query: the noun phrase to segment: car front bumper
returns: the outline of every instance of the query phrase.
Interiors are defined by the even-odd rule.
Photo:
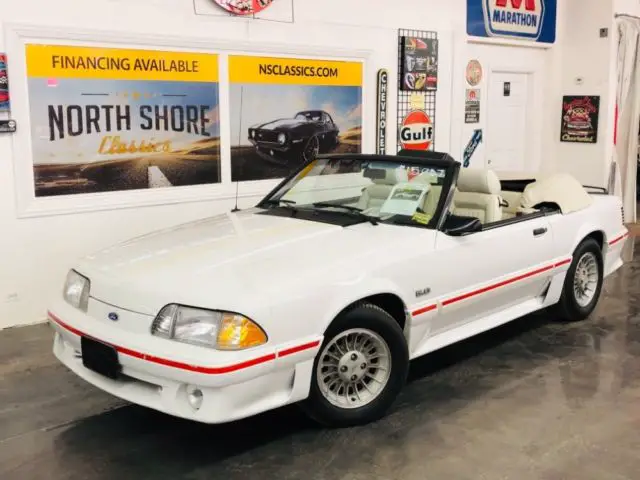
[[[308,396],[314,358],[321,344],[322,338],[310,338],[285,345],[265,347],[241,352],[223,352],[184,345],[169,340],[153,338],[147,332],[146,338],[128,331],[120,331],[61,302],[49,311],[49,322],[55,332],[53,354],[68,368],[89,383],[119,398],[175,416],[205,423],[224,423],[247,417],[304,399]],[[85,367],[82,360],[81,341],[82,336],[97,340],[116,349],[122,373],[114,380]],[[202,393],[202,405],[197,409],[188,401],[188,388],[198,388]]]

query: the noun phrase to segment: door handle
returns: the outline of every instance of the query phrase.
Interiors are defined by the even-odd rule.
[[[547,232],[547,228],[543,228],[538,228],[533,230],[533,235],[535,236],[539,236],[543,235]]]

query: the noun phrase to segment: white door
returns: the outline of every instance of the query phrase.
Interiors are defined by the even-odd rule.
[[[489,79],[488,117],[486,130],[486,156],[487,168],[499,171],[521,171],[526,170],[527,160],[527,119],[529,103],[528,74],[492,72]]]
[[[438,231],[436,239],[437,259],[431,260],[430,269],[438,272],[438,281],[432,288],[433,296],[442,299],[441,315],[433,323],[432,334],[437,334],[533,299],[540,295],[553,273],[550,263],[554,255],[554,241],[548,217],[538,217],[455,238]]]

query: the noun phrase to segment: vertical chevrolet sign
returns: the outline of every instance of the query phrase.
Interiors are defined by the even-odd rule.
[[[376,150],[377,154],[382,155],[386,154],[386,143],[387,99],[388,73],[386,69],[381,69],[378,71],[377,88],[377,129]]]
[[[554,43],[556,34],[556,20],[557,0],[467,0],[467,34],[474,36],[507,38],[532,41],[540,43]]]

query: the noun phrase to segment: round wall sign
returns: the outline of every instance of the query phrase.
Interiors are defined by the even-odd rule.
[[[466,79],[469,85],[473,86],[477,86],[481,82],[483,74],[482,67],[478,60],[471,60],[468,64],[466,70]]]
[[[273,0],[212,0],[217,4],[226,10],[236,15],[249,15],[257,13],[265,9],[271,4]]]
[[[427,113],[421,110],[414,110],[404,118],[399,132],[402,148],[409,150],[428,150],[433,140],[433,125],[431,120]]]

